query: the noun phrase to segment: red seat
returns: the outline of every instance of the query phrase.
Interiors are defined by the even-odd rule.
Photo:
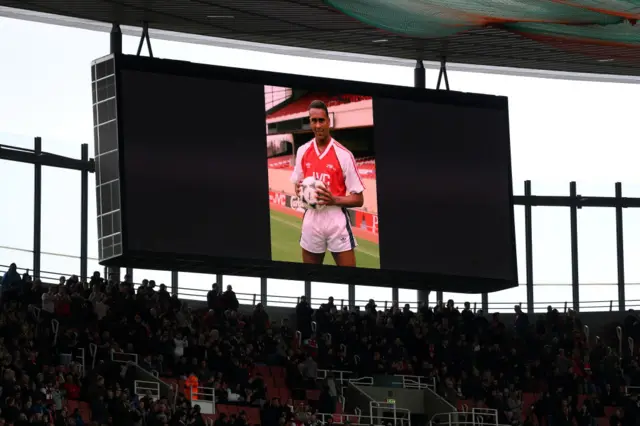
[[[271,370],[271,374],[275,377],[277,376],[278,377],[285,378],[286,376],[286,369],[282,367],[271,367],[270,372]]]
[[[210,418],[216,420],[222,412],[228,416],[238,415],[243,411],[246,413],[249,425],[261,425],[260,412],[259,407],[243,406],[236,405],[230,404],[216,404],[216,415],[205,415],[206,418]]]
[[[260,412],[259,408],[255,407],[245,407],[244,409],[247,415],[247,418],[249,425],[260,425],[261,423]]]
[[[474,401],[472,400],[458,400],[457,405],[457,407],[458,411],[465,412],[469,411],[473,408],[475,407]]]
[[[529,410],[532,405],[540,398],[540,394],[534,393],[523,393],[522,397],[523,407],[522,414],[522,418],[523,422],[525,420]]]
[[[577,400],[577,408],[579,409],[583,406],[585,401],[588,397],[589,396],[585,395],[581,394],[582,395],[578,395]]]
[[[311,401],[318,401],[320,398],[320,394],[321,394],[320,390],[307,390],[306,393],[306,398]]]

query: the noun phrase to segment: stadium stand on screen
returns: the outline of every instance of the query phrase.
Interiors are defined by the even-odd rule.
[[[265,103],[267,134],[267,162],[268,166],[272,260],[277,261],[315,263],[380,269],[378,229],[378,210],[373,122],[373,102],[371,97],[347,94],[334,94],[265,85]],[[295,183],[307,177],[315,178],[325,185],[338,205],[326,206],[318,210],[306,208]]]

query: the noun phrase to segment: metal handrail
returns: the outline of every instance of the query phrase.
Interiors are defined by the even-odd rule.
[[[617,311],[620,303],[616,300],[586,301],[580,300],[580,311],[587,312]],[[266,301],[268,306],[295,307],[299,301],[299,296],[273,295],[267,294]],[[178,287],[178,296],[187,300],[200,300],[204,301],[210,288],[198,288]],[[572,302],[564,301],[565,302],[533,302],[534,312],[546,311],[547,306],[553,306],[566,312],[572,306]],[[40,271],[40,280],[45,284],[58,284],[60,276],[69,277],[77,274],[48,271]],[[260,293],[249,293],[235,292],[240,304],[254,305],[261,300]],[[522,305],[522,302],[489,302],[490,311],[503,311],[516,305]],[[625,300],[626,309],[640,308],[640,300]],[[390,309],[395,302],[375,300],[379,308]],[[326,299],[311,297],[309,301],[314,307],[326,302]],[[398,301],[397,306],[402,307],[408,303],[414,310],[418,303],[417,301]],[[336,306],[347,306],[349,302],[345,299],[335,299]],[[369,300],[355,300],[355,305],[359,307],[365,307]],[[571,284],[537,284],[536,287],[569,285]],[[472,302],[471,307],[474,312],[479,309],[479,302]],[[8,269],[8,265],[0,265],[0,276]],[[587,283],[580,286],[601,285],[609,285],[613,286],[618,284],[599,284]],[[464,304],[456,301],[456,307],[462,309]],[[625,283],[626,286],[640,285],[640,283]],[[18,267],[19,272],[27,269]],[[0,249],[6,247],[0,246]]]

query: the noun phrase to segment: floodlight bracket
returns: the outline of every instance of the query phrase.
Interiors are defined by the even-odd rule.
[[[446,56],[442,56],[444,57],[441,57],[439,73],[436,88],[436,90],[441,90],[441,84],[444,77],[445,90],[449,91],[450,89],[446,66]]]
[[[146,41],[147,50],[148,48],[149,57],[154,58],[150,40],[148,22],[144,20],[143,24],[142,31],[137,51],[137,56],[141,55],[142,48]]]

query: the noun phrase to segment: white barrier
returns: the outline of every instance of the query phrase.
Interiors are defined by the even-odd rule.
[[[347,422],[349,422],[351,426],[372,426],[374,423],[361,423],[361,410],[357,407],[354,414],[344,414],[316,413],[314,414],[319,421],[323,424],[327,425],[330,418],[333,420],[333,424],[344,424]]]
[[[348,379],[348,383],[355,385],[364,386],[373,386],[374,384],[374,378],[369,376],[364,376],[366,377],[362,377],[354,379]]]
[[[370,401],[370,424],[385,424],[389,421],[396,426],[411,426],[411,412],[406,409],[397,408],[395,402],[386,402]],[[393,416],[386,416],[385,414],[391,412]]]
[[[81,373],[84,378],[86,375],[86,369],[85,348],[77,348],[74,350],[78,351],[78,355],[74,357],[73,353],[61,353],[60,356],[61,360],[60,360],[62,364],[67,365],[72,362],[76,362],[80,363]]]
[[[95,369],[96,360],[97,354],[97,348],[98,350],[97,344],[93,343],[90,343],[89,346],[89,352],[92,359],[91,366],[92,364],[92,370]]]
[[[150,397],[153,401],[157,401],[161,398],[160,389],[159,383],[146,381],[136,380],[134,383],[134,393],[140,398],[146,397]]]
[[[123,363],[127,363],[131,362],[137,365],[138,363],[138,355],[134,353],[117,352],[113,350],[111,350],[111,361],[116,362]]]
[[[479,408],[473,408],[468,412],[468,406],[464,406],[462,412],[439,413],[433,416],[429,422],[429,426],[490,426],[488,425],[499,426],[498,421],[498,415],[497,410],[493,409]]]
[[[401,382],[393,382],[392,385],[402,385],[403,388],[408,389],[421,389],[419,390],[429,389],[435,392],[436,388],[435,378],[432,377],[430,378],[422,376],[408,375],[395,375],[393,376],[401,378]]]
[[[348,376],[354,374],[350,371],[342,370],[327,370],[319,369],[317,372],[317,379],[322,380],[326,379],[331,374],[336,382],[342,385],[347,381]]]
[[[58,337],[59,327],[60,325],[58,320],[52,318],[51,323],[52,330],[54,334],[53,342],[53,346],[56,346]]]
[[[196,392],[193,392],[192,389],[189,389],[189,398],[191,401],[192,405],[196,404],[200,406],[201,412],[203,414],[216,414],[215,399],[215,389],[211,387],[203,387],[199,386]]]

